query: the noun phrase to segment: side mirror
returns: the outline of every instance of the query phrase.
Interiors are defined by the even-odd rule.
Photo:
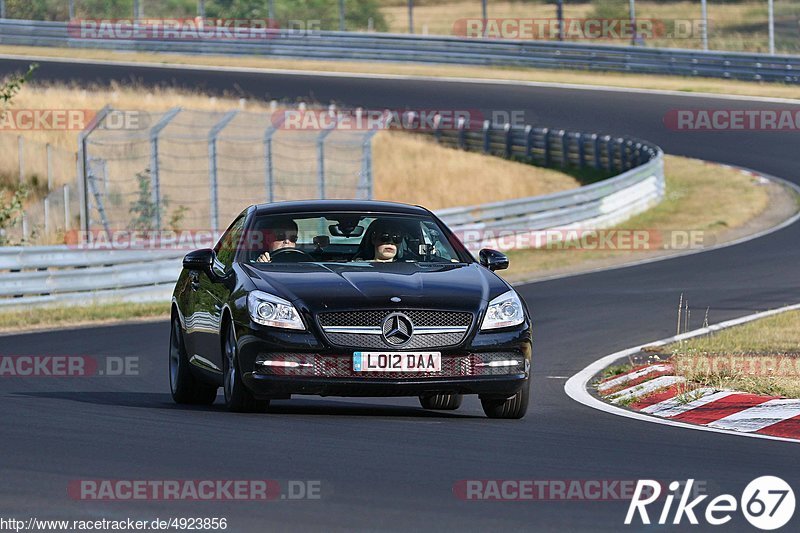
[[[506,255],[498,251],[490,249],[482,249],[479,253],[480,264],[491,271],[507,269],[509,265],[509,260]]]
[[[206,272],[210,274],[215,257],[215,252],[211,249],[200,249],[188,253],[183,260],[183,266],[186,270]]]

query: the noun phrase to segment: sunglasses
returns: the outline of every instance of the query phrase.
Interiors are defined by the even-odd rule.
[[[296,233],[283,232],[279,232],[274,234],[274,241],[278,241],[282,242],[287,240],[293,243],[297,243],[298,239],[298,234]]]
[[[376,240],[381,244],[391,244],[398,245],[402,241],[402,237],[397,234],[384,233],[376,235]]]

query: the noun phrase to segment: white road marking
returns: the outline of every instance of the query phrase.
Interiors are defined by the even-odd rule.
[[[598,391],[602,393],[608,390],[651,373],[664,371],[670,369],[671,365],[659,364],[646,367],[638,370],[609,380],[598,385]]]
[[[782,421],[800,415],[800,399],[775,399],[738,412],[708,424],[711,427],[743,432],[753,432]]]
[[[657,416],[668,418],[673,417],[726,397],[735,393],[732,391],[720,391],[710,388],[700,388],[647,407],[640,411]],[[691,398],[695,398],[690,401],[685,401]]]

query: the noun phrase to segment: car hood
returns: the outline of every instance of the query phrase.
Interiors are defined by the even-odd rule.
[[[495,275],[477,264],[431,264],[407,263],[373,264],[300,263],[296,264],[274,264],[258,268],[244,265],[257,289],[275,294],[314,311],[360,308],[419,307],[459,310],[474,312],[482,307],[487,301],[508,289],[507,285]],[[398,297],[400,302],[392,301]]]

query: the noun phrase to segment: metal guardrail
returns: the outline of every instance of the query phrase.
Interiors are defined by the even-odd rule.
[[[532,233],[553,228],[601,228],[617,224],[657,203],[664,195],[663,153],[660,148],[641,140],[531,127],[516,129],[509,126],[492,126],[486,122],[480,131],[454,130],[437,130],[433,134],[441,143],[547,166],[592,167],[619,175],[580,188],[543,196],[440,210],[437,215],[464,238],[466,245],[473,250],[486,244],[486,232]],[[93,250],[61,246],[0,248],[0,310],[50,304],[68,305],[128,301],[168,301],[181,267],[182,250]]]
[[[763,81],[800,82],[800,56],[675,49],[660,49],[641,47],[519,40],[472,39],[457,37],[323,31],[304,34],[285,32],[265,32],[263,39],[155,39],[81,38],[77,27],[65,23],[6,19],[0,22],[0,44],[32,46],[56,46],[61,47],[198,54],[254,55],[287,58],[394,61],[573,69],[724,78]]]
[[[530,234],[550,229],[604,228],[623,221],[647,209],[661,200],[665,190],[662,150],[657,146],[634,138],[606,136],[527,126],[523,129],[515,129],[507,125],[497,127],[485,122],[482,131],[438,131],[434,134],[442,143],[461,148],[521,160],[541,166],[588,167],[621,174],[580,188],[541,196],[440,210],[436,213],[448,226],[459,234],[466,245],[473,250],[486,246],[502,249],[504,240],[499,235]]]

